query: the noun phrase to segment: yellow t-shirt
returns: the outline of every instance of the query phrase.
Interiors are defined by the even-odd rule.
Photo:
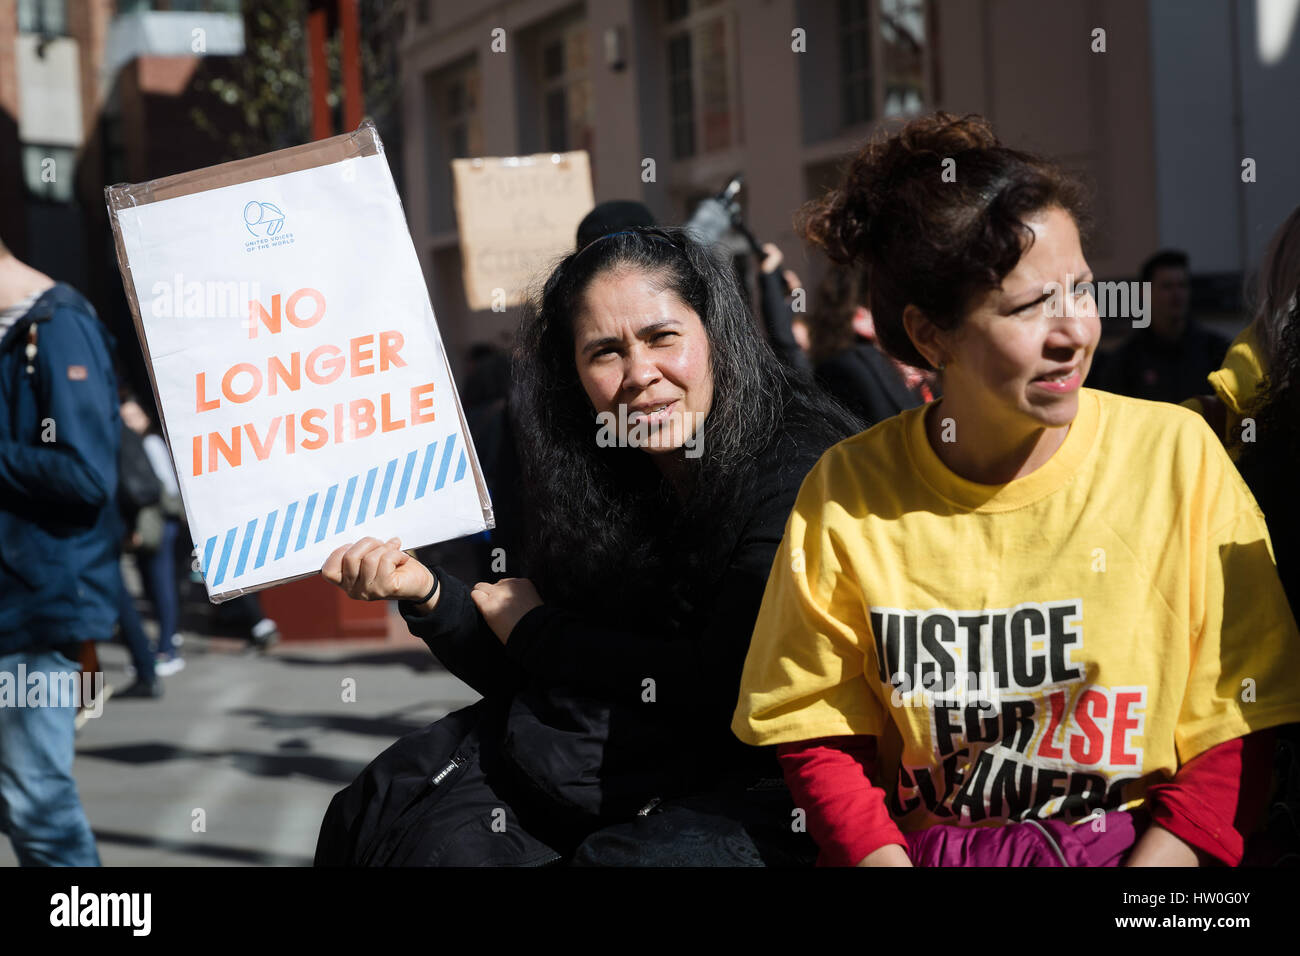
[[[881,756],[879,779],[894,818],[905,832],[943,823],[990,824],[1031,816],[1079,819],[1096,810],[1140,805],[1145,790],[1206,749],[1252,731],[1300,720],[1300,636],[1277,576],[1265,522],[1253,498],[1210,429],[1187,409],[1084,389],[1067,438],[1047,463],[1023,478],[996,487],[968,482],[945,468],[925,436],[925,407],[907,411],[829,449],[805,479],[769,579],[744,670],[733,730],[744,742],[761,745],[853,734],[878,736]]]

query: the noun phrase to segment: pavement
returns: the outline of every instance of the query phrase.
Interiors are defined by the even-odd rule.
[[[185,669],[165,679],[162,699],[107,699],[100,717],[87,719],[78,734],[74,775],[105,866],[311,865],[321,821],[331,798],[393,741],[478,698],[474,691],[441,668],[423,643],[409,635],[391,607],[392,625],[387,639],[280,643],[264,655],[248,651],[245,641],[184,633]],[[124,646],[100,644],[100,665],[108,685],[123,690],[130,683]],[[9,841],[0,836],[0,867],[17,865]],[[355,687],[354,700],[345,700],[347,686]]]

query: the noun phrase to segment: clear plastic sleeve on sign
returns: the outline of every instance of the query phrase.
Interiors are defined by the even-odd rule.
[[[134,270],[121,218],[124,211],[175,198],[268,179],[363,158],[384,155],[383,144],[373,124],[367,121],[354,131],[316,142],[206,168],[134,184],[118,184],[105,188],[106,202],[125,293],[149,374],[163,433],[180,474],[189,449],[175,445],[173,437],[186,444],[185,435],[174,436],[160,385],[142,311],[143,290],[137,287],[138,260]],[[456,438],[463,442],[463,454],[476,489],[483,522],[465,534],[495,527],[492,505],[461,402],[455,388],[450,363],[435,321],[427,331],[437,344],[454,402]],[[208,541],[207,555],[200,540],[195,547],[210,601],[217,604],[258,590],[317,574],[319,569],[308,570],[271,580],[252,583],[225,581],[215,582],[209,566],[216,556]],[[192,535],[202,539],[207,532],[196,531],[193,504],[194,490],[181,481],[181,494]],[[405,221],[398,192],[389,172],[386,202],[391,202]],[[406,540],[402,539],[408,549],[438,542],[431,540]],[[405,252],[418,264],[413,245]],[[430,316],[433,306],[423,285]],[[342,182],[347,182],[347,166],[343,168]],[[408,231],[404,241],[411,242]]]

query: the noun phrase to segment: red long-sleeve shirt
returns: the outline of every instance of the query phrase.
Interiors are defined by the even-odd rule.
[[[809,831],[821,849],[818,865],[854,865],[875,850],[888,844],[908,845],[888,813],[883,789],[874,785],[877,755],[876,738],[869,736],[841,736],[781,745],[777,752],[796,806],[805,809]],[[1275,734],[1270,729],[1222,743],[1197,756],[1180,769],[1172,781],[1149,788],[1146,802],[1153,821],[1181,839],[1229,866],[1240,863],[1246,835],[1254,830],[1267,795]]]

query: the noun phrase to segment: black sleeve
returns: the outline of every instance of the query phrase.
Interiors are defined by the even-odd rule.
[[[779,270],[764,274],[759,270],[760,310],[765,330],[771,345],[779,360],[789,368],[810,377],[812,373],[811,362],[795,340],[792,329],[794,314],[792,308],[785,300],[783,280]]]
[[[816,458],[787,456],[783,472],[772,475],[756,500],[756,507],[722,577],[699,632],[667,635],[660,639],[618,631],[552,606],[537,607],[521,618],[505,646],[510,657],[545,684],[579,687],[612,700],[640,701],[651,680],[660,717],[675,721],[707,721],[697,726],[728,726],[738,698],[740,677],[771,566],[803,476]]]
[[[463,582],[439,568],[433,568],[442,590],[437,604],[428,616],[416,614],[412,602],[400,601],[398,607],[412,634],[425,642],[438,660],[453,674],[485,697],[514,693],[522,684],[524,676],[518,664],[508,656],[504,647],[488,626],[470,597],[470,590]]]

